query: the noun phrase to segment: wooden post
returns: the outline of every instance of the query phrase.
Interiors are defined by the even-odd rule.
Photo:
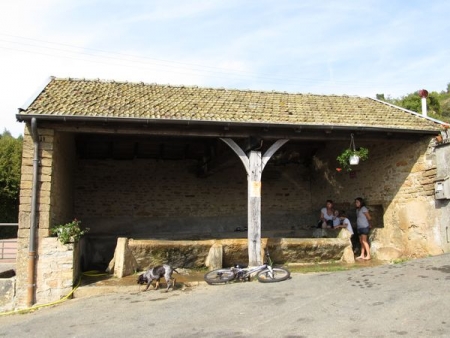
[[[261,186],[262,166],[261,153],[258,151],[251,151],[249,158],[248,189],[248,242],[249,266],[256,266],[262,264],[261,257]]]
[[[262,172],[265,166],[273,154],[283,145],[289,140],[285,139],[281,139],[276,141],[266,152],[262,157],[260,151],[251,151],[248,158],[244,152],[232,139],[222,138],[221,140],[228,144],[240,158],[247,172],[248,186],[248,244],[249,266],[256,266],[262,264],[261,249],[261,182]]]

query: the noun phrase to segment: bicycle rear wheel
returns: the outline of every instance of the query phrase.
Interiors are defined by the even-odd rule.
[[[204,279],[207,283],[211,285],[216,284],[222,284],[230,281],[234,279],[235,278],[235,274],[232,270],[228,269],[216,269],[218,270],[213,270],[209,272],[204,275]]]
[[[261,271],[257,274],[257,278],[259,282],[265,283],[269,283],[278,282],[286,280],[290,277],[290,273],[287,269],[281,268],[272,268],[272,271],[268,268]]]

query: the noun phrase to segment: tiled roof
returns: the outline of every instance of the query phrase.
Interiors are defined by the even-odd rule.
[[[143,119],[148,120],[188,120],[192,121],[242,123],[289,125],[314,126],[361,127],[399,130],[432,131],[441,129],[439,124],[409,111],[369,98],[345,96],[301,94],[274,92],[206,88],[92,80],[68,79],[52,79],[44,89],[29,106],[18,115],[24,116],[29,115],[35,116],[58,117],[111,118]]]

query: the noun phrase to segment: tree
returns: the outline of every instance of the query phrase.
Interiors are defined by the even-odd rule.
[[[0,223],[14,223],[18,222],[19,195],[20,191],[20,176],[21,168],[22,146],[23,137],[19,136],[16,140],[6,129],[0,136]],[[0,227],[0,237],[4,238],[9,235],[17,231],[18,228]]]
[[[399,99],[394,99],[392,103],[399,106],[415,112],[422,113],[422,107],[421,98],[418,93],[419,92],[415,92],[407,95]],[[436,92],[432,92],[428,95],[427,102],[427,111],[430,116],[442,119],[442,114],[440,94]]]
[[[442,116],[448,120],[450,117],[450,98],[443,100],[441,105],[442,111]]]
[[[436,92],[431,92],[429,95],[428,99],[427,97],[427,104],[428,106],[430,111],[434,114],[439,115],[437,116],[442,116],[442,112],[439,98],[439,94]]]

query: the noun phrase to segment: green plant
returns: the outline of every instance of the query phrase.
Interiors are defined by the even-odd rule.
[[[340,164],[342,168],[348,171],[351,171],[352,169],[350,165],[350,157],[353,156],[358,156],[360,159],[360,161],[364,161],[368,159],[369,157],[369,152],[368,148],[360,147],[357,149],[346,148],[336,159]]]
[[[76,242],[85,234],[90,230],[89,228],[81,229],[80,225],[81,221],[75,219],[67,224],[57,225],[51,228],[51,234],[57,237],[62,244],[66,244],[72,242]]]

